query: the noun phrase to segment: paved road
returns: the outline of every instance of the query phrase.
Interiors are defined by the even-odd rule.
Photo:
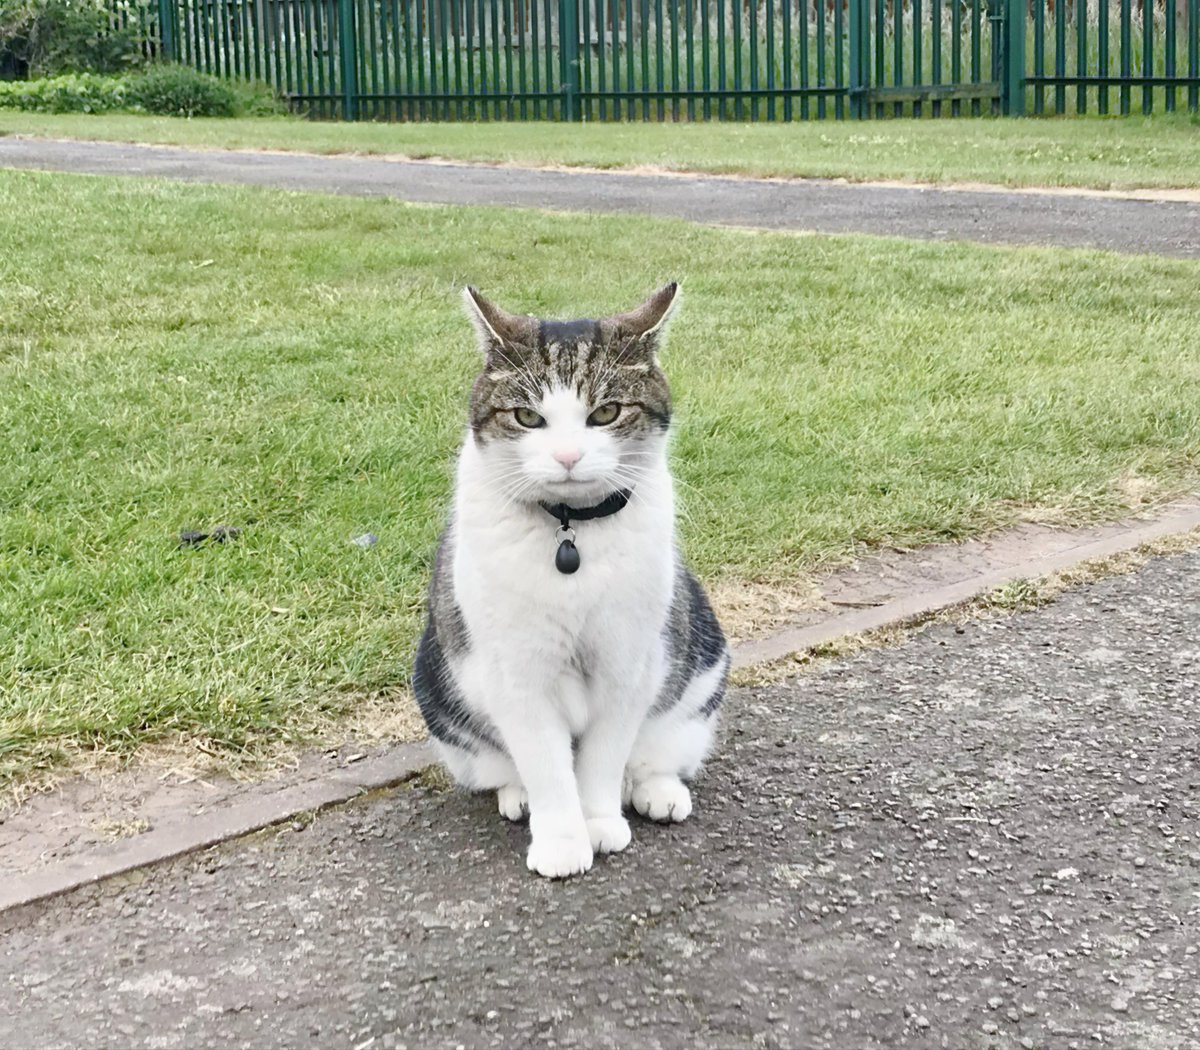
[[[577,211],[652,214],[708,223],[833,233],[854,232],[927,239],[1105,248],[1118,251],[1200,258],[1200,205],[1064,196],[857,186],[819,180],[772,182],[715,178],[574,173],[396,161],[365,157],[332,157],[186,149],[87,142],[63,142],[0,137],[0,167],[165,177],[203,182],[242,184],[356,195],[379,195],[420,202],[455,204],[486,204]]]
[[[0,1028],[5,1046],[570,1047],[1196,1047],[1200,1034],[1200,552],[1157,559],[1139,575],[1110,579],[1003,622],[934,627],[897,649],[867,652],[791,682],[732,695],[724,743],[697,791],[697,816],[677,829],[637,824],[634,847],[578,880],[554,884],[531,877],[522,865],[523,828],[503,826],[487,801],[425,785],[389,792],[320,816],[304,829],[285,828],[0,919]]]

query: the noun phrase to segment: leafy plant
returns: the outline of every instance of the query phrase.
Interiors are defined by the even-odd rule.
[[[0,108],[51,113],[100,113],[123,109],[161,115],[192,116],[268,116],[287,111],[268,84],[243,81],[229,82],[180,66],[159,66],[140,73],[118,76],[77,73],[26,81],[0,82]]]
[[[277,95],[274,88],[269,84],[261,81],[243,80],[232,80],[226,82],[236,95],[235,115],[241,117],[258,117],[283,115],[289,112],[287,104]]]
[[[118,73],[137,67],[145,60],[142,35],[135,16],[124,25],[119,24],[100,0],[0,0],[0,68],[9,76],[47,77],[72,72]]]
[[[198,116],[234,116],[238,109],[238,96],[227,82],[184,66],[164,65],[153,67],[130,81],[130,101],[148,113],[189,117]]]
[[[128,78],[82,73],[28,81],[0,82],[0,108],[9,108],[36,112],[59,113],[75,112],[86,113],[99,113],[127,107],[130,103]]]

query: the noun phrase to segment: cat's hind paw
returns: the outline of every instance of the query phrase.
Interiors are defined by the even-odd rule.
[[[689,816],[692,810],[692,804],[689,789],[677,776],[663,774],[652,776],[634,783],[631,795],[632,806],[641,815],[657,822],[681,822]]]
[[[590,817],[586,822],[593,851],[598,854],[619,852],[630,844],[632,836],[628,821],[621,817]]]
[[[531,843],[527,856],[527,865],[530,870],[548,878],[563,878],[585,872],[591,868],[593,861],[593,851],[589,838],[572,836],[536,837]]]
[[[509,821],[518,822],[528,815],[528,795],[524,788],[519,785],[507,785],[497,790],[497,801],[499,813]]]

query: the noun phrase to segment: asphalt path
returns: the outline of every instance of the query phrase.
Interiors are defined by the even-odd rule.
[[[771,181],[714,177],[575,172],[402,161],[386,158],[186,149],[98,142],[46,140],[0,136],[0,167],[148,177],[366,196],[384,196],[415,202],[460,205],[494,205],[579,212],[654,215],[707,223],[779,230],[873,234],[911,238],[1001,244],[1099,248],[1122,252],[1200,258],[1200,204],[1061,195],[859,185],[826,180]]]
[[[895,648],[861,652],[779,685],[733,691],[716,756],[695,788],[696,814],[678,828],[635,823],[633,846],[577,879],[552,884],[524,870],[525,827],[504,824],[492,803],[425,780],[226,846],[0,917],[0,1044],[13,1047],[829,1047],[1179,1048],[1200,1045],[1200,552],[1157,558],[1139,573],[1080,587],[1051,605],[991,622],[935,625]]]

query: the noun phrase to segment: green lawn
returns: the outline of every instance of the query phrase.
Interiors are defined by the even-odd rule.
[[[1132,482],[1161,494],[1193,487],[1200,472],[1200,263],[1157,258],[717,230],[670,221],[409,206],[403,203],[132,180],[2,172],[0,250],[0,780],[26,776],[83,747],[124,752],[175,729],[233,748],[304,734],[387,686],[405,681],[476,356],[457,290],[470,280],[511,308],[560,316],[626,308],[666,278],[681,278],[686,296],[667,356],[679,407],[676,453],[687,551],[703,576],[783,578],[848,556],[861,544],[909,544],[960,537],[1046,510],[1078,520],[1120,513]],[[235,543],[179,550],[179,529],[242,526]],[[349,542],[369,530],[380,542],[366,550]]]
[[[765,124],[590,124],[520,123],[424,124],[321,123],[285,118],[185,120],[126,115],[47,115],[0,111],[0,132],[221,147],[377,153],[536,165],[553,164],[614,168],[652,166],[675,170],[789,177],[843,177],[854,180],[897,179],[931,182],[979,181],[1013,186],[1168,187],[1200,188],[1200,123],[1186,116],[1145,118],[965,119]]]

